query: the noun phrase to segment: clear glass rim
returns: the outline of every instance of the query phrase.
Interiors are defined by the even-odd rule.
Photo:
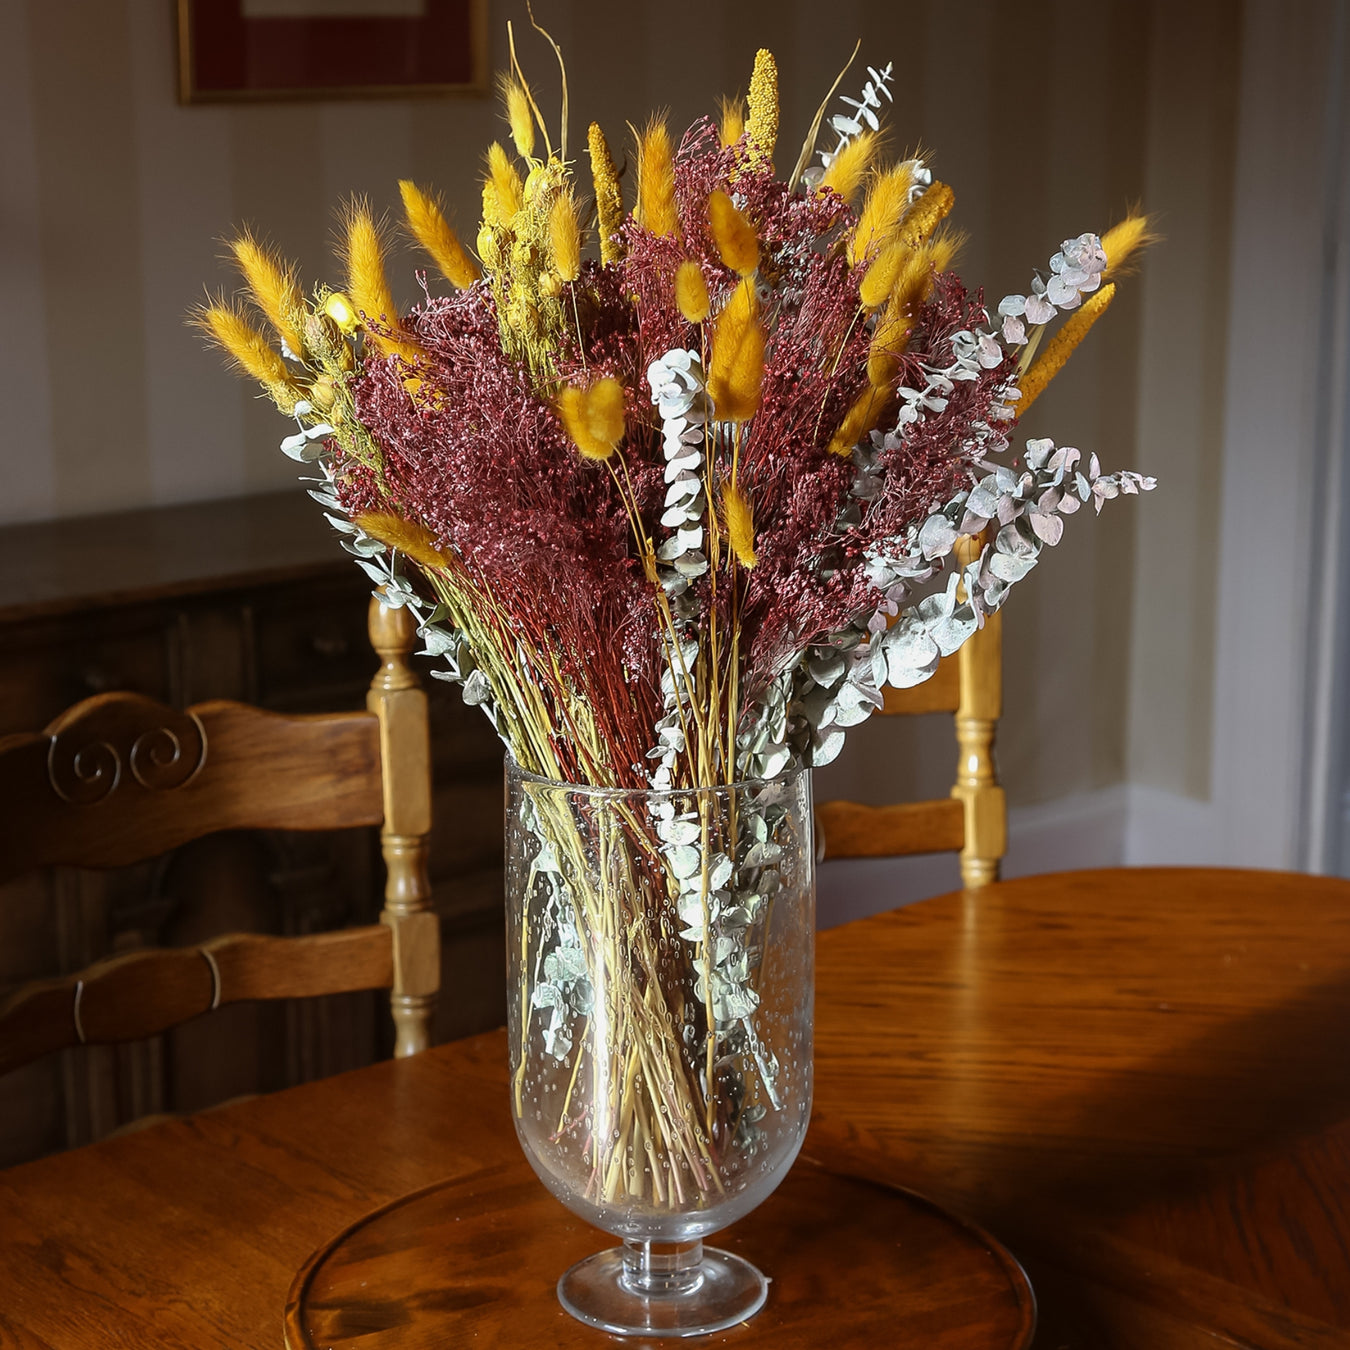
[[[687,798],[719,793],[728,793],[792,783],[809,771],[809,767],[794,760],[781,774],[769,779],[744,779],[728,784],[715,784],[703,786],[664,788],[630,788],[602,786],[551,779],[520,767],[508,751],[504,758],[507,777],[544,788],[567,793],[610,799],[640,798],[644,799]]]

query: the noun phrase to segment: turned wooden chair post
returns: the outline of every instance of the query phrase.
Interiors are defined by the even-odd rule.
[[[997,783],[993,744],[998,719],[1001,715],[1001,612],[994,612],[959,651],[959,700],[955,718],[958,753],[957,780],[950,794],[962,803],[965,816],[964,842],[959,856],[964,886],[979,887],[998,880],[1001,859],[1006,851],[1006,805],[1004,789]],[[962,567],[978,556],[983,540],[969,537],[959,540],[956,551]]]
[[[993,744],[1002,703],[1001,615],[994,612],[955,654],[943,659],[930,679],[908,689],[885,689],[883,715],[953,714],[958,751],[956,780],[948,796],[939,799],[874,806],[845,801],[819,801],[816,808],[820,858],[897,857],[917,854],[959,851],[962,880],[966,888],[977,888],[998,879],[1000,861],[1006,849],[1006,802],[997,780]],[[985,535],[960,539],[956,547],[957,566],[964,567],[976,559],[987,540]]]
[[[429,1045],[431,1019],[439,982],[439,921],[433,909],[427,868],[428,838],[431,825],[431,790],[427,698],[408,662],[417,635],[413,617],[405,607],[388,608],[376,596],[370,603],[368,623],[371,642],[382,661],[367,697],[367,707],[379,718],[385,813],[380,838],[387,876],[381,921],[391,929],[393,940],[393,975],[391,1009],[396,1029],[395,1056],[418,1053]]]

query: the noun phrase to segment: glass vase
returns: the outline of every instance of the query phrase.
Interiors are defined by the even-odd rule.
[[[701,1241],[758,1206],[782,1180],[801,1146],[811,1106],[814,936],[814,868],[809,771],[795,770],[774,780],[687,791],[638,791],[589,788],[541,779],[507,764],[506,848],[509,1041],[513,1119],[526,1156],[545,1185],[571,1211],[624,1243],[586,1259],[561,1276],[557,1294],[569,1313],[610,1333],[680,1336],[720,1331],[755,1313],[765,1301],[767,1281],[751,1263]]]

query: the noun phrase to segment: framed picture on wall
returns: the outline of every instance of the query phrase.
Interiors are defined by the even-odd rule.
[[[319,99],[422,97],[485,92],[487,81],[487,0],[178,0],[179,96],[182,103]]]

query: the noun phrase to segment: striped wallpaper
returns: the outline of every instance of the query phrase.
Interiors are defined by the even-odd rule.
[[[1124,773],[1130,685],[1168,710],[1150,773],[1201,795],[1208,756],[1205,605],[1196,580],[1158,569],[1162,540],[1213,533],[1213,509],[1205,484],[1217,454],[1233,97],[1237,66],[1235,6],[1222,0],[1109,0],[1087,6],[1068,0],[975,1],[940,7],[909,0],[746,0],[735,6],[711,0],[536,0],[535,12],[565,47],[571,84],[573,144],[593,117],[619,142],[626,122],[663,105],[680,126],[746,82],[756,46],[771,45],[783,72],[783,145],[793,147],[857,37],[863,62],[897,62],[894,149],[923,146],[957,195],[956,223],[970,234],[961,270],[996,296],[1020,289],[1065,236],[1104,227],[1132,200],[1161,212],[1168,243],[1123,290],[1109,318],[1024,428],[1097,451],[1107,465],[1164,472],[1167,492],[1070,524],[1065,541],[1010,609],[1002,761],[1016,801],[1032,802],[1118,781]],[[295,476],[275,446],[285,427],[184,328],[184,313],[206,286],[229,285],[219,241],[236,224],[253,223],[300,260],[308,278],[331,274],[332,207],[353,191],[392,208],[399,176],[439,185],[473,231],[478,156],[501,127],[491,100],[178,107],[172,0],[0,0],[0,497],[0,523],[281,489]],[[883,769],[889,788],[946,790],[951,730],[890,726],[869,735],[822,789],[866,794]],[[1166,614],[1149,604],[1131,637],[1136,577],[1173,588]],[[551,92],[550,54],[532,39],[521,50],[536,86]],[[492,3],[494,65],[502,64],[505,20],[524,6]],[[902,764],[931,765],[929,782],[907,781]],[[404,270],[404,298],[411,299],[411,258]]]

